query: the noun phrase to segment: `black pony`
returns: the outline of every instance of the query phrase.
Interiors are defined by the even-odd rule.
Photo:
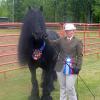
[[[51,41],[56,39],[59,38],[58,34],[56,32],[48,30],[46,30],[44,18],[41,11],[38,9],[29,9],[29,10],[26,15],[22,26],[22,29],[19,41],[18,54],[21,65],[28,65],[31,73],[32,78],[31,79],[32,83],[32,87],[31,96],[30,95],[29,100],[52,100],[51,93],[54,87],[53,88],[53,83],[56,78],[56,72],[54,71],[55,63],[56,65],[57,56],[56,52],[54,48],[56,48],[48,41],[51,40]],[[42,90],[42,95],[40,99],[39,93],[39,89],[37,80],[36,75],[36,69],[39,67],[43,69],[42,76],[42,83],[41,85],[43,89]],[[35,54],[38,50],[38,53],[41,53],[41,56],[38,60],[34,59],[34,52]]]

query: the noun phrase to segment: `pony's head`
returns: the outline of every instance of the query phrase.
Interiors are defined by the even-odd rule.
[[[38,39],[42,39],[47,37],[46,31],[45,22],[42,12],[40,9],[36,8],[32,9],[34,8],[29,8],[29,9],[25,17],[23,24],[23,30],[21,31],[25,31],[23,33],[28,35],[29,36],[33,36],[33,38],[37,40]]]
[[[39,11],[41,10],[36,8],[34,9],[30,8],[25,16],[21,30],[21,32],[19,40],[18,51],[18,55],[20,63],[21,64],[25,65],[26,64],[29,62],[31,55],[31,53],[33,49],[33,45],[34,45],[34,49],[36,44],[36,48],[37,47],[40,45],[41,41],[45,39],[47,37],[45,23],[44,18],[41,11]]]

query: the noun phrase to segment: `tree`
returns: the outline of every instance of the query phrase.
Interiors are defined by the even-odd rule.
[[[7,6],[8,18],[9,16],[10,21],[14,21],[14,6],[13,2],[14,4],[13,0],[6,0]]]
[[[88,23],[95,22],[100,22],[100,0],[3,0],[1,1],[0,10],[0,16],[5,16],[10,18],[12,22],[13,21],[22,21],[25,14],[28,9],[29,6],[34,7],[38,7],[38,8],[42,6],[43,8],[43,13],[47,22],[66,22],[64,21],[69,22],[84,22]]]
[[[24,0],[14,0],[14,21],[15,21],[19,22],[23,20],[24,12],[24,5],[23,7]]]
[[[0,6],[0,16],[4,16],[7,17],[8,15],[7,4],[5,0],[2,0]]]
[[[100,22],[100,0],[95,0],[95,2],[93,6],[93,10],[94,18],[95,22]]]

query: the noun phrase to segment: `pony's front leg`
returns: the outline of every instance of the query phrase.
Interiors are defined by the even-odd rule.
[[[42,89],[43,87],[42,91],[42,95],[41,100],[52,100],[51,94],[52,90],[51,87],[52,89],[52,84],[53,80],[52,75],[50,70],[46,71],[44,69],[43,73],[43,77],[41,78],[43,78]]]
[[[31,77],[32,87],[31,94],[29,98],[29,100],[40,100],[39,93],[39,89],[37,80],[36,75],[36,68],[33,64],[29,64],[29,69],[31,73]]]

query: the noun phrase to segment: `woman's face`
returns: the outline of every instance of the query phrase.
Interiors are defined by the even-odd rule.
[[[66,33],[67,37],[71,38],[70,37],[74,36],[74,32],[75,34],[74,30],[65,30],[65,35]]]

